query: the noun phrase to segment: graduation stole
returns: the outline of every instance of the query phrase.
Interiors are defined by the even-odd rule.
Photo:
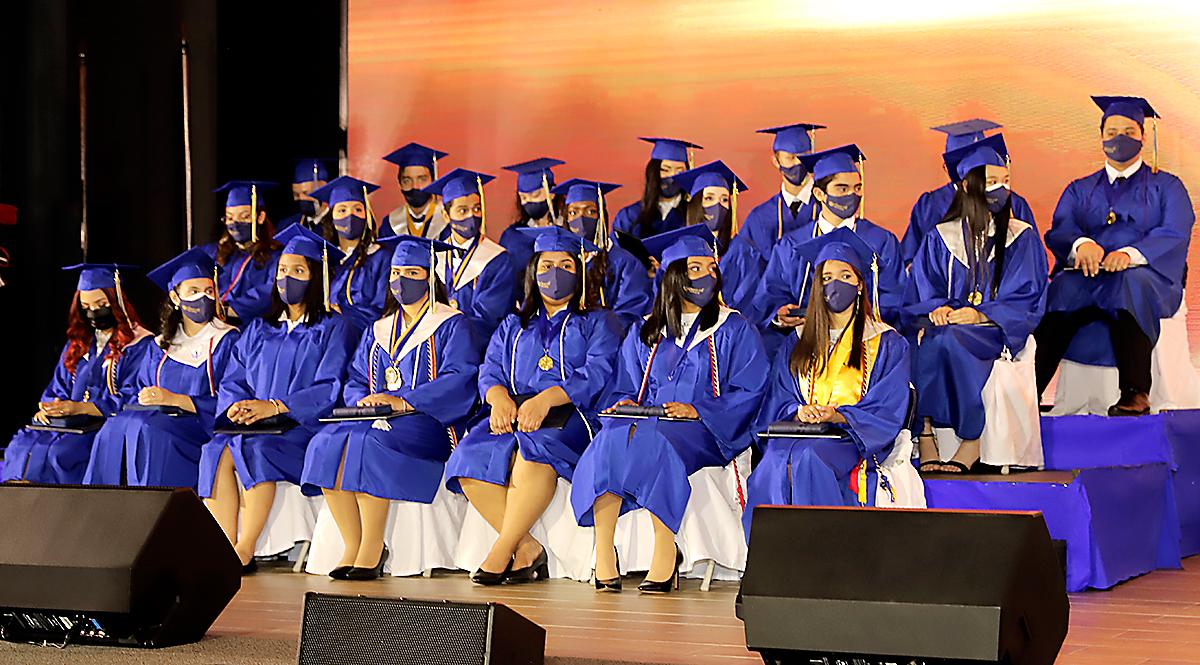
[[[223,302],[228,299],[232,291],[240,281],[240,280],[253,257],[253,252],[248,252],[246,258],[242,261],[229,285],[220,296],[220,301]]]
[[[212,362],[213,340],[210,336],[208,341],[207,356],[205,367],[210,390],[210,396],[216,397],[214,375],[213,377]],[[161,371],[169,355],[164,351],[155,372],[155,387],[161,387]]]

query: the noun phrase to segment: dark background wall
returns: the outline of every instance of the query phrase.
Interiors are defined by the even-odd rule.
[[[229,178],[271,179],[283,185],[267,199],[271,216],[277,220],[292,213],[287,186],[295,156],[338,156],[346,141],[338,120],[340,22],[343,13],[341,0],[238,1],[226,0],[138,0],[112,4],[75,0],[9,0],[0,7],[0,202],[19,206],[19,224],[0,228],[0,244],[12,255],[12,266],[0,272],[7,285],[0,289],[0,361],[10,396],[0,414],[0,446],[29,417],[59,354],[74,278],[58,267],[81,261],[80,94],[80,53],[86,62],[88,261],[133,263],[149,269],[186,248],[181,46],[188,43],[194,243],[215,239],[223,200],[210,190]],[[161,294],[140,277],[126,278],[130,297],[145,323],[154,328]]]

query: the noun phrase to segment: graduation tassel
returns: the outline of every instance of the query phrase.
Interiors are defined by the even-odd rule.
[[[581,288],[579,308],[581,312],[586,311],[587,291],[587,285],[586,281],[587,271],[586,256],[583,239],[581,236],[580,241],[580,267],[581,275],[580,279],[581,283]]]
[[[251,187],[251,223],[252,243],[257,243],[257,192],[256,185],[252,184]]]
[[[130,321],[123,294],[123,290],[121,282],[120,270],[114,267],[114,288],[119,306],[125,318],[128,325],[132,328],[132,322]]]
[[[1155,115],[1152,119],[1153,138],[1152,151],[1152,173],[1158,173],[1158,119]]]
[[[865,166],[861,154],[859,155],[858,164],[860,175],[860,181],[863,192],[858,211],[858,219],[865,219]]]
[[[731,193],[731,237],[737,235],[739,229],[737,213],[738,186],[735,178],[732,186]]]
[[[360,240],[366,239],[368,229],[375,230],[375,220],[370,202],[369,201],[369,194],[366,186],[364,185],[362,189],[364,196],[364,202],[366,213],[366,219],[367,223],[364,227]]]
[[[598,221],[594,235],[594,243],[601,248],[601,242],[607,233],[607,223],[605,211],[605,204],[604,195],[600,184],[597,184]]]
[[[218,278],[219,270],[218,266],[214,265],[213,272],[214,291],[217,297],[216,296],[215,310],[217,315],[222,321],[226,320],[225,308],[222,300],[218,283]]]
[[[782,203],[783,199],[781,194],[780,197],[777,201],[777,220],[778,224],[777,237],[777,241],[782,239],[783,229]]]
[[[322,253],[323,277],[323,291],[324,303],[326,312],[329,312],[331,308],[330,297],[330,284],[329,273],[328,246],[322,246]]]
[[[694,159],[694,152],[691,147],[687,147],[687,161],[688,169],[690,170],[695,168]]]
[[[816,152],[815,139],[815,130],[811,128],[807,130],[807,132],[810,144],[809,149],[809,153]]]
[[[437,155],[435,153],[431,155],[432,157],[432,177],[435,182],[438,178]]]
[[[477,173],[476,177],[478,193],[480,198],[481,216],[480,236],[486,236],[486,206],[484,200],[483,184],[480,176]]]
[[[430,259],[428,275],[429,281],[429,289],[427,297],[427,305],[432,309],[436,309],[435,296],[435,286],[436,256],[433,242],[429,242],[430,252]],[[449,253],[447,256],[447,263],[451,262]]]
[[[872,273],[872,293],[873,317],[877,323],[881,320],[879,311],[878,288],[878,284],[879,280],[878,276],[879,272],[877,255],[873,254],[870,268]]]
[[[558,225],[558,221],[555,213],[551,191],[545,169],[542,173],[542,187],[545,194],[548,207],[548,214],[550,219],[553,224]]]

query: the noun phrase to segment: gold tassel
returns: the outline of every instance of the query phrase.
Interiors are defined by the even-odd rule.
[[[329,273],[328,246],[323,244],[322,249],[323,281],[323,287],[324,303],[326,312],[330,311],[331,307],[330,298],[330,284]]]
[[[580,241],[580,269],[581,275],[580,279],[581,283],[581,290],[579,307],[580,311],[586,311],[587,289],[586,277],[587,273],[586,255],[583,238],[581,236]]]
[[[782,239],[783,227],[782,204],[783,198],[782,193],[777,202],[777,220],[778,224],[777,241]]]
[[[858,219],[865,219],[865,165],[861,155],[858,160],[858,164],[860,175],[860,180],[862,191],[858,213]]]
[[[114,267],[114,283],[115,291],[119,306],[127,322],[132,329],[132,323],[129,318],[128,311],[127,311],[121,282],[120,271],[118,268]]]
[[[870,268],[872,273],[872,294],[873,316],[877,322],[881,320],[881,316],[879,310],[878,289],[879,277],[879,273],[877,255],[873,254]]]
[[[432,156],[432,176],[434,181],[438,180],[437,156],[435,152]]]
[[[1152,117],[1153,136],[1152,159],[1152,173],[1158,173],[1158,117]]]
[[[222,321],[226,320],[225,308],[222,301],[218,281],[219,267],[214,264],[213,273],[214,290],[216,297],[215,310],[218,316]]]
[[[369,202],[369,194],[366,186],[364,184],[362,188],[364,196],[364,204],[366,212],[366,223],[360,237],[360,241],[366,238],[368,230],[369,229],[375,230],[375,220],[371,206]]]
[[[695,168],[694,159],[694,152],[692,148],[689,147],[686,149],[687,153],[687,164],[689,170]]]
[[[251,221],[252,243],[257,243],[257,192],[256,185],[251,184]]]
[[[476,177],[478,194],[480,198],[481,214],[481,219],[480,236],[482,237],[486,235],[486,207],[484,201],[484,196],[483,185],[481,177],[477,173]]]
[[[593,241],[598,247],[602,247],[603,238],[607,233],[607,225],[604,196],[601,185],[597,182],[598,222],[596,228]]]
[[[738,188],[736,178],[734,179],[731,191],[731,237],[736,236],[739,230],[737,215]]]
[[[556,218],[551,191],[548,182],[548,180],[545,169],[542,173],[542,187],[545,194],[548,207],[548,213],[551,223],[557,225],[558,221]]]

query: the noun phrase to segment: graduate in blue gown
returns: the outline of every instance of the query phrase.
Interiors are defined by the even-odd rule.
[[[131,304],[120,293],[120,266],[97,264],[81,264],[63,269],[81,271],[68,314],[67,339],[50,381],[40,398],[33,422],[38,425],[63,424],[110,417],[119,411],[124,403],[134,397],[133,376],[150,344],[150,333],[143,328]],[[22,481],[53,484],[79,484],[83,479],[96,431],[80,434],[23,428],[15,434],[6,448],[0,481]]]
[[[1047,294],[1046,316],[1035,334],[1038,342],[1036,360],[1039,393],[1045,390],[1069,346],[1096,365],[1104,345],[1103,335],[1082,338],[1072,346],[1077,330],[1097,321],[1107,326],[1115,363],[1119,374],[1120,400],[1109,409],[1109,415],[1140,415],[1150,412],[1151,352],[1158,339],[1160,319],[1172,317],[1180,306],[1187,269],[1187,252],[1195,216],[1187,190],[1178,177],[1157,168],[1157,152],[1149,166],[1142,159],[1146,119],[1159,117],[1145,99],[1133,97],[1092,97],[1103,111],[1100,134],[1106,159],[1103,169],[1069,184],[1056,207],[1046,242],[1055,259],[1054,275]]]
[[[570,481],[577,461],[599,427],[595,415],[611,379],[620,342],[611,313],[599,307],[599,284],[589,283],[584,274],[584,254],[598,249],[589,241],[559,227],[523,230],[536,239],[524,287],[523,306],[518,314],[509,314],[491,339],[479,372],[478,393],[488,406],[488,417],[478,422],[453,451],[446,469],[447,487],[462,492],[500,535],[471,580],[484,585],[545,580],[548,561],[545,545],[531,538],[529,530],[552,500],[560,477]],[[550,410],[570,412],[564,426],[544,426]]]
[[[623,332],[634,322],[648,313],[652,300],[653,286],[645,266],[629,252],[613,241],[608,233],[606,195],[621,186],[614,184],[574,178],[556,187],[554,192],[564,198],[565,207],[560,226],[589,241],[597,250],[588,252],[586,259],[589,277],[597,280],[602,286],[599,296],[601,305],[611,310]]]
[[[737,236],[750,245],[759,266],[757,272],[759,279],[776,244],[787,234],[814,221],[817,215],[817,204],[812,195],[813,176],[800,159],[801,155],[812,153],[813,133],[825,125],[800,123],[758,130],[758,133],[774,135],[771,162],[781,175],[781,190],[750,210]]]
[[[298,209],[296,213],[282,220],[277,228],[280,233],[297,222],[305,228],[322,236],[326,227],[329,207],[323,202],[313,198],[312,192],[326,185],[330,179],[325,160],[317,158],[304,158],[296,160],[291,187],[292,198]]]
[[[331,208],[329,219],[333,232],[331,240],[337,243],[340,259],[334,268],[330,289],[330,300],[334,310],[341,313],[347,320],[355,337],[380,317],[387,301],[387,277],[390,270],[390,251],[375,241],[375,221],[368,198],[379,186],[348,176],[341,176],[311,194]]]
[[[361,420],[326,425],[314,436],[307,449],[302,478],[302,489],[307,495],[323,494],[345,544],[341,563],[329,574],[336,579],[374,579],[381,576],[388,554],[383,542],[390,500],[431,503],[443,480],[444,465],[476,405],[475,386],[480,354],[464,314],[447,305],[432,271],[435,251],[451,251],[443,242],[404,236],[396,244],[391,263],[389,287],[392,297],[382,318],[364,332],[349,366],[342,399],[347,406],[387,406],[400,415],[389,419]]]
[[[442,251],[437,255],[436,276],[442,283],[450,306],[462,312],[470,323],[481,348],[504,317],[515,309],[515,271],[502,246],[486,237],[486,212],[483,188],[494,177],[463,169],[456,169],[428,186],[427,191],[441,197],[450,224],[445,243],[461,251]]]
[[[498,242],[508,253],[508,257],[513,266],[514,280],[514,293],[521,294],[525,277],[524,272],[533,253],[533,238],[520,231],[526,228],[544,228],[558,223],[562,213],[561,198],[554,193],[555,179],[552,168],[566,163],[561,160],[546,157],[502,167],[517,174],[516,212],[518,217],[502,232]]]
[[[216,285],[217,297],[227,321],[233,326],[244,320],[248,322],[263,315],[269,309],[280,245],[273,240],[273,227],[264,208],[264,191],[275,186],[274,183],[258,181],[229,181],[215,191],[226,192],[225,215],[225,230],[218,241],[201,247],[218,266]]]
[[[218,412],[231,428],[281,424],[292,427],[279,434],[218,434],[202,448],[198,491],[237,551],[246,572],[253,572],[255,547],[275,500],[276,483],[283,481],[299,486],[306,447],[320,426],[316,419],[327,415],[340,400],[346,367],[355,340],[348,321],[330,311],[326,297],[330,266],[341,258],[338,249],[298,224],[282,232],[278,238],[284,245],[278,265],[274,301],[266,317],[251,322],[243,331],[234,348],[233,358],[218,392]]]
[[[447,233],[447,221],[439,198],[424,190],[438,178],[438,160],[446,157],[448,153],[415,143],[409,143],[388,154],[382,159],[398,166],[397,179],[404,202],[385,216],[380,223],[376,237],[383,238],[398,235],[407,235],[435,239],[443,239]]]
[[[877,314],[888,324],[898,323],[903,299],[904,272],[899,242],[892,233],[863,217],[861,206],[863,199],[862,161],[866,159],[855,144],[801,156],[801,160],[814,176],[813,194],[820,210],[817,220],[795,230],[776,245],[769,260],[758,294],[747,308],[761,327],[765,348],[771,354],[803,323],[802,304],[807,301],[807,287],[812,281],[812,268],[799,251],[799,246],[811,239],[840,227],[854,231],[874,250],[879,274]]]
[[[212,439],[217,407],[217,394],[226,374],[239,335],[237,330],[219,318],[212,261],[202,249],[196,248],[175,257],[147,275],[168,296],[163,305],[161,333],[144,356],[134,381],[138,390],[136,404],[127,404],[122,412],[107,421],[97,435],[84,479],[86,484],[120,484],[123,466],[128,485],[196,488],[201,447]]]
[[[1007,150],[1000,134],[945,154],[946,169],[956,177],[956,195],[944,220],[927,235],[912,264],[907,285],[904,318],[911,339],[916,339],[913,379],[918,395],[917,414],[925,421],[919,442],[923,470],[957,472],[969,470],[979,459],[979,442],[986,420],[982,393],[997,359],[1019,355],[1043,313],[1047,280],[1046,254],[1033,225],[1014,216],[1008,185]],[[951,460],[941,463],[931,428],[951,428],[962,442]]]
[[[955,195],[957,180],[950,174],[950,181],[935,189],[922,194],[912,208],[909,223],[901,240],[901,249],[905,266],[910,265],[920,249],[923,239],[937,224],[941,223]],[[932,129],[946,134],[944,155],[984,139],[986,131],[1001,128],[999,124],[987,120],[975,119],[939,126]],[[1017,193],[1012,192],[1010,206],[1014,217],[1036,227],[1034,216],[1026,200]]]
[[[744,527],[748,539],[755,505],[875,506],[877,492],[892,485],[878,476],[901,431],[907,424],[910,396],[908,346],[903,336],[874,317],[870,263],[874,251],[848,229],[839,229],[804,244],[802,252],[815,267],[807,305],[807,321],[799,337],[779,350],[774,360],[771,382],[755,426],[761,432],[777,421],[828,423],[843,435],[839,438],[764,438],[763,455],[749,477]]]
[[[724,467],[750,445],[751,426],[767,383],[768,363],[754,327],[738,313],[719,304],[720,272],[713,254],[711,234],[697,227],[701,234],[684,237],[662,253],[659,265],[663,275],[650,316],[632,327],[622,343],[612,390],[606,402],[616,405],[661,406],[669,417],[689,419],[681,422],[651,418],[632,420],[602,417],[603,428],[581,457],[574,474],[571,502],[580,525],[595,526],[597,587],[612,588],[617,577],[614,537],[618,515],[636,508],[647,508],[654,525],[654,555],[647,577],[639,589],[649,592],[669,592],[680,561],[674,539],[690,497],[689,476],[704,467]]]
[[[642,199],[621,209],[614,218],[613,229],[640,238],[645,238],[676,229],[684,225],[685,201],[680,187],[672,181],[671,177],[692,167],[692,149],[703,149],[699,145],[680,139],[642,137],[640,140],[653,144],[650,158],[645,168],[644,187]]]

